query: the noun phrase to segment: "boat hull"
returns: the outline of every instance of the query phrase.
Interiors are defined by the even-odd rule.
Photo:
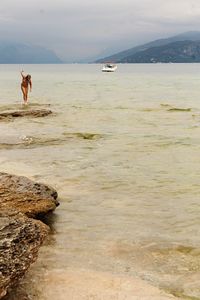
[[[102,69],[102,72],[115,72],[117,68],[117,66],[111,66],[113,67],[109,66],[111,67],[104,66]]]

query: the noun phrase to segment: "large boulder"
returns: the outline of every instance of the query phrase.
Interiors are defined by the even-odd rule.
[[[31,219],[27,217],[23,214],[13,210],[8,211],[1,209],[0,214],[0,298],[6,295],[9,288],[16,284],[20,278],[22,278],[25,273],[31,264],[36,260],[39,248],[44,239],[48,232],[48,227],[40,221]]]
[[[49,227],[42,223],[43,222],[27,217],[36,217],[44,215],[49,212],[54,210],[58,206],[57,193],[54,189],[43,184],[34,182],[25,177],[21,176],[12,175],[5,173],[0,173],[0,205],[1,209],[0,214],[0,299],[6,295],[8,290],[15,285],[18,281],[25,273],[29,267],[35,260],[37,256],[39,248],[48,232]]]
[[[46,185],[39,183],[34,182],[27,178],[22,176],[18,176],[0,172],[0,202],[1,208],[8,209],[14,209],[25,214],[30,217],[35,217],[46,214],[54,210],[59,204],[57,200],[57,192],[52,188]]]

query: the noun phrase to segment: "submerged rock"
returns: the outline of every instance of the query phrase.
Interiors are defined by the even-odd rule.
[[[80,138],[87,139],[88,140],[92,140],[100,138],[102,136],[100,134],[90,133],[76,133],[75,135]]]
[[[39,248],[48,232],[48,227],[40,221],[34,220],[27,217],[21,213],[13,210],[12,211],[2,210],[1,208],[0,215],[0,298],[4,297],[7,293],[8,289],[12,287],[17,283],[19,279],[23,277],[30,265],[32,263],[36,260]]]
[[[39,215],[43,215],[49,212],[54,210],[59,204],[57,200],[57,193],[54,189],[43,184],[34,182],[25,177],[21,176],[12,175],[5,173],[0,172],[0,204],[2,208],[7,209],[13,208],[25,214],[30,217],[36,217]]]
[[[191,110],[191,108],[177,108],[176,107],[168,109],[169,112],[190,112]]]
[[[33,110],[34,109],[28,110],[28,109],[26,110],[12,111],[0,113],[0,120],[10,119],[10,118],[27,117],[42,117],[46,116],[53,113],[51,112],[53,111],[45,109]]]

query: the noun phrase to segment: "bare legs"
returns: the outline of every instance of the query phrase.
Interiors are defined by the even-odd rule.
[[[24,104],[27,104],[28,100],[28,87],[21,86],[21,88],[23,95]]]

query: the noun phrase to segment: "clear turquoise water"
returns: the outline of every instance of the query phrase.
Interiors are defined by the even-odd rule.
[[[54,230],[49,243],[42,248],[39,260],[32,272],[36,282],[39,277],[41,288],[44,284],[41,274],[61,270],[80,268],[140,277],[164,289],[175,290],[182,288],[190,282],[191,276],[199,276],[200,266],[200,203],[199,199],[200,189],[200,64],[157,64],[155,65],[120,65],[115,73],[101,73],[101,65],[27,65],[25,71],[32,74],[33,86],[29,107],[37,107],[51,108],[55,115],[40,119],[23,119],[0,124],[0,154],[1,170],[25,176],[54,186],[59,193],[61,205],[56,211],[53,218],[53,225]],[[21,108],[20,71],[21,66],[13,65],[0,65],[0,110]],[[40,295],[33,299],[43,300],[45,297],[40,290]],[[196,297],[200,295],[196,286],[192,290]],[[182,292],[189,295],[186,289]],[[37,284],[33,289],[38,289]]]

